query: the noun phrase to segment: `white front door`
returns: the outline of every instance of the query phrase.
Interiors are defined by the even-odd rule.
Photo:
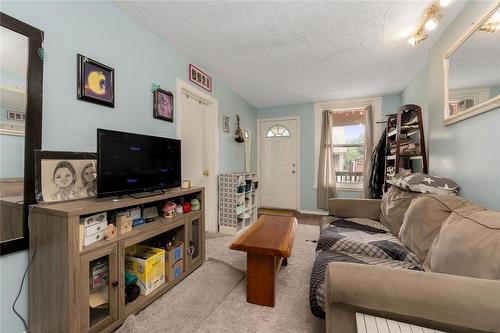
[[[297,119],[288,119],[283,120],[261,121],[260,126],[260,137],[261,146],[260,150],[261,206],[262,207],[298,210],[298,158]]]

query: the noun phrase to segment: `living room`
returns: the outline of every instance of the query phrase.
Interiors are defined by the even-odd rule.
[[[7,332],[277,332],[390,332],[395,322],[401,331],[499,332],[500,269],[497,264],[500,247],[500,180],[496,166],[500,161],[495,136],[500,127],[499,1],[420,1],[406,2],[376,1],[302,2],[62,1],[1,1],[1,143],[0,332]],[[154,257],[161,248],[162,278],[149,287],[128,258]],[[167,161],[169,165],[150,174],[140,172]]]

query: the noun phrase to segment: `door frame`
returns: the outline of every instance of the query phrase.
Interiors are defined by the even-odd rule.
[[[219,141],[219,111],[218,100],[212,96],[202,91],[188,83],[178,78],[177,79],[175,105],[176,113],[174,119],[176,126],[176,135],[179,140],[182,140],[182,103],[179,101],[183,93],[207,104],[208,110],[207,119],[205,126],[206,132],[210,142],[207,145],[207,168],[209,172],[208,181],[212,198],[214,198],[214,202],[205,202],[205,231],[218,232],[218,216],[217,212],[218,204],[218,184],[217,179],[219,171],[218,159]],[[209,193],[207,187],[204,192]],[[205,200],[207,199],[207,195],[205,195]]]
[[[295,120],[297,126],[296,130],[297,140],[297,161],[296,165],[297,175],[297,211],[301,211],[301,204],[300,200],[301,194],[301,162],[300,148],[301,144],[300,135],[300,116],[288,116],[290,117],[268,118],[263,118],[257,119],[257,173],[258,179],[261,179],[261,146],[262,142],[261,137],[261,128],[262,122],[282,121],[291,120]],[[261,201],[262,195],[258,195],[258,204],[260,208],[262,206]]]

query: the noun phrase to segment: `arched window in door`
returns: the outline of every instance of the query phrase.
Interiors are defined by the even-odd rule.
[[[282,125],[276,125],[272,127],[267,131],[266,138],[286,137],[290,137],[290,133],[288,129]]]

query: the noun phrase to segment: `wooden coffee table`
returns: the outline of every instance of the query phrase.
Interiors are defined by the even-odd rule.
[[[255,304],[274,307],[275,303],[275,288],[277,275],[281,266],[287,266],[287,259],[290,255],[297,227],[297,220],[293,217],[274,216],[262,215],[257,222],[241,235],[230,247],[230,249],[247,252],[247,302]]]

